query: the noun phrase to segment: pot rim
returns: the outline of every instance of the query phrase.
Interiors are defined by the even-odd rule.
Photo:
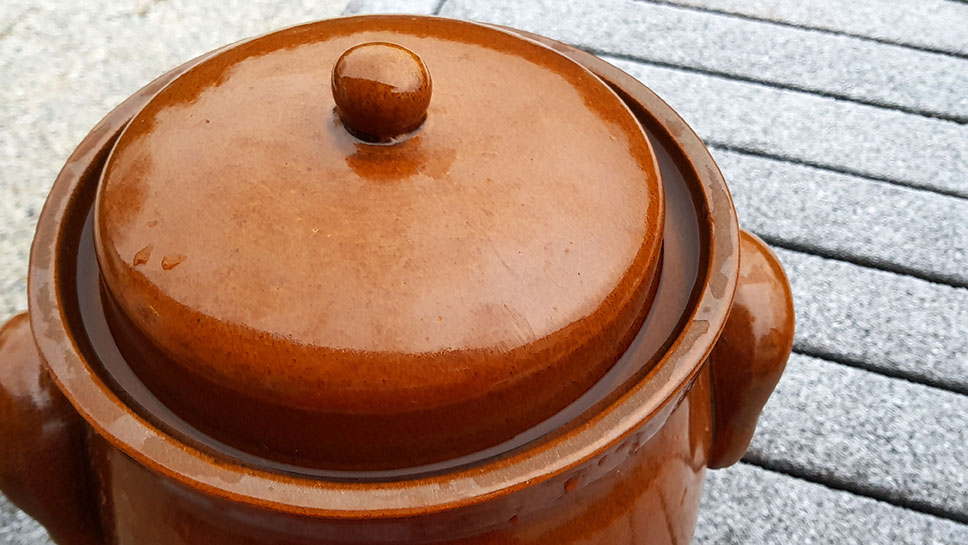
[[[236,44],[229,45],[188,62],[159,77],[112,110],[79,145],[60,172],[40,216],[30,256],[28,291],[31,327],[39,349],[55,382],[80,414],[97,433],[140,464],[192,488],[230,500],[287,513],[338,519],[398,518],[453,510],[488,501],[543,482],[582,464],[621,441],[648,421],[649,435],[658,429],[688,390],[718,338],[725,323],[737,284],[739,231],[732,200],[722,175],[704,144],[674,110],[640,82],[605,61],[567,45],[521,31],[513,31],[527,39],[532,38],[576,60],[623,94],[644,106],[653,128],[670,148],[679,150],[678,167],[692,170],[698,181],[708,218],[703,235],[707,242],[705,267],[700,269],[701,293],[690,314],[689,320],[663,358],[638,382],[594,416],[572,430],[525,447],[508,455],[442,473],[400,480],[356,482],[332,481],[270,472],[212,456],[169,435],[134,412],[110,388],[84,358],[69,328],[70,305],[63,302],[64,283],[73,283],[74,277],[64,278],[64,261],[74,258],[69,244],[79,234],[68,228],[97,187],[80,187],[79,180],[104,160],[126,123],[167,83],[196,64]]]

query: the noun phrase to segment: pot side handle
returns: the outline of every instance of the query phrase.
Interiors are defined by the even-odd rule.
[[[27,313],[20,313],[9,320],[0,330],[0,489],[9,499],[46,527],[51,538],[60,545],[103,545],[94,504],[89,491],[83,421],[50,378],[34,342]]]
[[[724,329],[709,358],[713,416],[712,444],[709,452],[708,467],[716,469],[729,466],[740,460],[750,444],[759,415],[781,376],[792,348],[794,329],[794,313],[791,289],[783,269],[776,256],[761,239],[746,231],[740,231],[740,267],[738,284],[733,304]]]

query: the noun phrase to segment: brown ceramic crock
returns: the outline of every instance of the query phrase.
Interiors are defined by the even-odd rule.
[[[0,488],[65,544],[683,543],[691,539],[705,469],[729,466],[741,457],[792,348],[793,303],[782,267],[761,240],[739,229],[728,190],[707,149],[676,113],[639,82],[591,54],[524,32],[432,17],[368,16],[317,22],[234,44],[173,69],[117,107],[83,141],[59,174],[40,219],[29,262],[29,313],[12,317],[0,333]]]

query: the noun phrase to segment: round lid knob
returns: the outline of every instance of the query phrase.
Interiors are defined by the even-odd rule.
[[[332,75],[332,90],[338,114],[347,130],[361,139],[372,142],[389,142],[418,128],[426,118],[432,91],[432,85],[429,73],[422,60],[414,53],[403,46],[387,42],[369,42],[352,47],[342,54],[335,65]]]

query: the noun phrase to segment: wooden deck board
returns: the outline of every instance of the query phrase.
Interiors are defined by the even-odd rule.
[[[708,472],[694,543],[698,545],[771,545],[788,544],[843,545],[900,544],[921,545],[963,545],[968,542],[968,525],[901,507],[746,464],[741,463],[725,470]]]
[[[844,101],[808,93],[783,89],[694,72],[685,69],[661,67],[615,58],[614,63],[645,83],[676,109],[708,143],[767,155],[778,159],[817,166],[895,184],[923,188],[968,198],[968,179],[965,175],[965,167],[968,163],[968,126],[887,109]]]
[[[794,353],[774,396],[765,409],[746,460],[876,497],[915,507],[968,523],[968,448],[958,447],[968,444],[968,397],[955,393],[881,375]]]
[[[915,2],[908,0],[813,0],[806,2],[799,0],[668,0],[664,3],[700,8],[724,15],[740,15],[764,21],[776,22],[802,28],[822,30],[933,51],[968,56],[968,36],[964,26],[968,16],[968,4],[946,0],[919,0]]]
[[[968,287],[968,224],[965,220],[968,201],[932,192],[887,185],[877,181],[787,162],[714,148],[712,152],[728,183],[743,227],[783,247],[799,248],[819,254],[958,287]]]
[[[794,346],[797,350],[831,359],[857,362],[869,368],[909,378],[962,393],[968,391],[968,336],[964,333],[968,320],[968,290],[929,282],[911,277],[854,265],[846,262],[775,248],[790,278],[796,308],[797,329]]]

